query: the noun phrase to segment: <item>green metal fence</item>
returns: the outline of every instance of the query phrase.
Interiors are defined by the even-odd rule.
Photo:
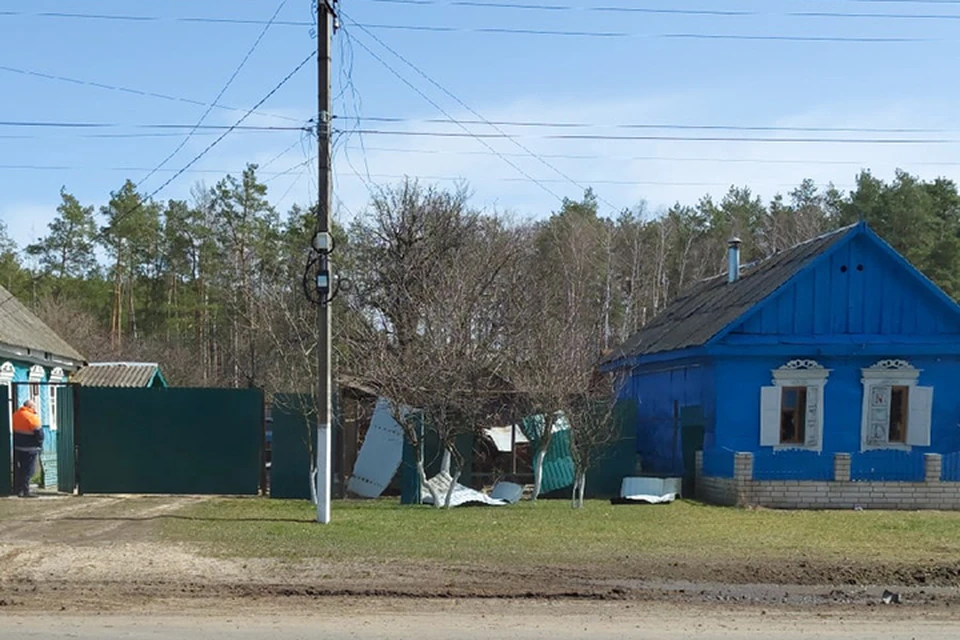
[[[310,417],[313,413],[309,408],[311,400],[310,396],[291,394],[278,394],[273,397],[272,410],[271,462],[270,471],[270,497],[275,498],[298,499],[309,499],[311,494],[309,473],[311,450],[316,451],[317,434]],[[313,446],[308,449],[307,442],[308,435]]]
[[[59,492],[73,493],[76,485],[74,422],[74,386],[55,389],[57,400],[57,487]]]
[[[0,461],[0,468],[6,471],[0,474],[0,496],[9,496],[12,491],[12,474],[13,470],[11,445],[12,441],[11,425],[9,419],[9,411],[5,408],[9,407],[8,394],[8,389],[6,385],[0,385],[0,421]]]
[[[74,405],[74,429],[80,490],[90,493],[257,494],[259,488],[261,464],[263,395],[259,390],[160,388],[138,389],[91,388],[77,387]]]

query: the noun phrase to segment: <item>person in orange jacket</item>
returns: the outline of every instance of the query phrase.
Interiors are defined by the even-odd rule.
[[[36,463],[43,444],[44,436],[41,426],[41,421],[36,412],[34,402],[28,399],[13,416],[12,424],[13,430],[15,480],[15,488],[19,497],[36,497],[29,490],[29,483],[35,471]]]

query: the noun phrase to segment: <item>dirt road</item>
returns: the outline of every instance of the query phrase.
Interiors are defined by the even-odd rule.
[[[295,563],[272,559],[210,557],[189,546],[170,543],[160,536],[160,524],[203,497],[78,497],[47,497],[32,501],[12,499],[0,506],[0,637],[58,637],[62,630],[83,637],[174,637],[170,629],[203,628],[213,637],[238,630],[258,639],[276,631],[295,637],[322,630],[325,637],[473,637],[492,625],[518,638],[581,638],[584,632],[595,637],[743,637],[816,638],[911,637],[912,630],[923,629],[923,638],[956,637],[954,620],[960,621],[960,587],[899,587],[902,605],[882,604],[883,585],[784,585],[665,580],[663,573],[628,579],[566,568],[534,572],[497,567],[310,559]]]
[[[273,611],[254,616],[242,613],[214,616],[169,615],[165,616],[116,615],[88,617],[64,616],[0,616],[0,640],[22,640],[26,638],[133,639],[230,638],[256,640],[324,638],[335,640],[350,638],[440,640],[455,638],[466,640],[487,640],[492,637],[509,637],[515,640],[574,640],[582,638],[638,638],[654,640],[724,640],[728,639],[835,640],[904,639],[944,640],[957,638],[959,623],[943,618],[894,615],[885,610],[866,617],[856,612],[827,613],[748,610],[720,611],[687,606],[639,605],[628,606],[599,603],[509,603],[482,601],[461,601],[435,606],[431,603],[348,601],[323,602],[302,611]]]

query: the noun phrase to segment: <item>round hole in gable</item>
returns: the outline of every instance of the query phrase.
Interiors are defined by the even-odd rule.
[[[860,264],[857,265],[857,270],[858,272],[862,272],[864,269],[864,265]]]
[[[842,265],[839,270],[843,273],[845,273],[849,270],[848,269],[846,265]]]

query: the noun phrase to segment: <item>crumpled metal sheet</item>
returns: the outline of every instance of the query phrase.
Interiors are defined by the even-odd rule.
[[[643,502],[651,504],[659,504],[673,502],[679,496],[682,483],[682,478],[631,477],[626,477],[622,479],[620,495],[622,499],[637,502]]]
[[[378,498],[390,483],[400,465],[403,451],[404,435],[402,428],[392,415],[389,402],[379,397],[368,430],[347,486],[349,491],[358,496],[368,498]]]
[[[451,498],[451,506],[460,506],[466,504],[483,504],[495,506],[502,506],[508,504],[505,500],[497,499],[463,485],[456,483]],[[445,504],[447,494],[453,478],[447,473],[442,471],[425,482],[436,491],[442,504]],[[433,504],[433,499],[428,486],[422,486],[421,491],[421,502],[425,504]]]
[[[507,482],[498,482],[493,488],[490,495],[493,498],[502,500],[510,504],[516,504],[521,500],[523,493],[523,486],[515,483]]]
[[[522,444],[530,442],[519,426],[496,427],[484,429],[485,434],[491,438],[499,452],[512,452],[513,438],[511,434],[511,430],[515,431],[515,440],[516,444]]]

